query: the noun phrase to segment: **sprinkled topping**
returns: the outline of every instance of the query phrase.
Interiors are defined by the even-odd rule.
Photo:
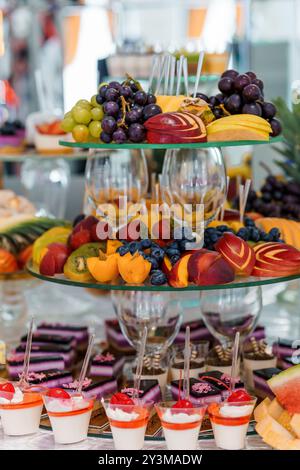
[[[226,384],[229,385],[231,382],[231,376],[225,373],[223,374],[222,375],[220,379]],[[239,382],[241,380],[238,378],[233,378],[233,381],[235,384]]]
[[[41,372],[42,373],[30,372],[28,373],[27,379],[30,381],[37,380],[41,380],[45,378],[46,378],[46,374]],[[19,378],[21,378],[21,375],[23,374],[19,374]]]
[[[192,391],[199,393],[208,393],[212,391],[213,389],[211,385],[207,383],[203,383],[199,382],[192,385]]]
[[[123,388],[121,391],[121,393],[123,393],[131,397],[135,396],[137,392],[137,389],[133,388]],[[138,391],[139,395],[140,395],[144,392],[141,390]]]
[[[115,360],[115,356],[109,352],[105,354],[99,354],[95,356],[93,360],[99,362],[111,362]]]
[[[80,381],[76,380],[75,381],[70,383],[64,384],[63,383],[62,387],[70,389],[76,389],[78,386]],[[88,378],[85,378],[83,384],[83,388],[89,387],[92,382],[92,380]]]
[[[24,359],[24,354],[22,353],[11,353],[7,356],[7,360],[10,361],[20,361]]]

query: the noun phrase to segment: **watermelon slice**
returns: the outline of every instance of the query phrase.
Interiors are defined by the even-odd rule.
[[[298,364],[285,370],[277,375],[268,380],[268,384],[272,391],[275,395],[280,404],[291,414],[300,413],[300,392],[299,394],[300,386],[300,364]]]

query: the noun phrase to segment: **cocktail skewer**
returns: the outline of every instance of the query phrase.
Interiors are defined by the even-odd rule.
[[[232,353],[232,364],[231,371],[230,386],[230,390],[233,392],[235,388],[236,379],[238,374],[237,375],[238,365],[239,348],[240,336],[240,332],[236,332],[233,348]]]
[[[190,370],[191,345],[190,344],[190,328],[189,325],[186,329],[185,338],[184,360],[184,374],[183,391],[183,395],[184,399],[189,400],[190,392],[189,380]]]
[[[78,385],[76,391],[79,394],[81,394],[83,385],[86,375],[89,363],[90,358],[92,353],[92,349],[94,344],[95,336],[93,333],[92,335],[90,335],[89,341],[85,357],[83,363],[78,381]]]
[[[134,397],[132,398],[139,398],[139,394],[140,384],[143,366],[143,365],[146,343],[148,331],[146,325],[143,330],[143,332],[142,337],[137,359],[137,364],[136,371],[134,379]]]
[[[24,357],[23,370],[20,377],[19,383],[19,387],[22,388],[27,386],[28,384],[28,379],[30,363],[31,348],[32,344],[33,328],[34,317],[32,317],[30,321],[27,337]]]

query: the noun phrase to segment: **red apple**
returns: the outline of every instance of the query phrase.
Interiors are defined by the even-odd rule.
[[[215,248],[222,256],[232,267],[237,275],[244,275],[248,276],[251,274],[255,264],[255,253],[253,249],[249,246],[247,242],[240,238],[230,232],[226,232],[216,243]]]
[[[281,243],[270,242],[257,245],[254,249],[256,258],[255,267],[253,271],[253,275],[264,277],[268,277],[287,276],[300,273],[300,251],[293,247],[292,246]]]

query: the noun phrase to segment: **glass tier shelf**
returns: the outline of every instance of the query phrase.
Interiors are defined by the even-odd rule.
[[[257,145],[265,145],[274,144],[282,141],[282,137],[275,137],[277,138],[272,138],[268,141],[259,141],[249,140],[233,141],[207,142],[187,144],[180,143],[174,144],[161,144],[139,143],[126,143],[120,144],[116,143],[106,144],[92,142],[80,143],[76,142],[60,141],[60,145],[67,147],[73,148],[90,149],[96,150],[117,149],[159,149],[189,149],[214,148],[242,146]]]
[[[70,161],[86,159],[89,155],[87,151],[62,152],[54,153],[39,153],[34,149],[27,149],[23,152],[19,153],[1,153],[1,147],[0,149],[0,162],[15,163],[20,163],[24,162],[29,159],[32,159],[41,161],[45,160],[62,159],[70,160]]]
[[[192,284],[185,288],[175,288],[168,285],[158,286],[154,286],[149,283],[147,284],[128,284],[121,281],[113,284],[109,283],[105,284],[97,283],[96,281],[86,282],[81,282],[68,279],[62,274],[53,276],[53,277],[41,275],[37,267],[30,262],[27,265],[28,272],[33,276],[41,280],[54,283],[78,287],[83,287],[91,289],[108,290],[139,291],[159,292],[164,291],[197,291],[214,290],[240,288],[246,287],[259,286],[292,281],[300,278],[300,274],[291,276],[267,278],[249,277],[246,278],[242,277],[237,277],[235,281],[231,283],[205,286],[198,286]]]

